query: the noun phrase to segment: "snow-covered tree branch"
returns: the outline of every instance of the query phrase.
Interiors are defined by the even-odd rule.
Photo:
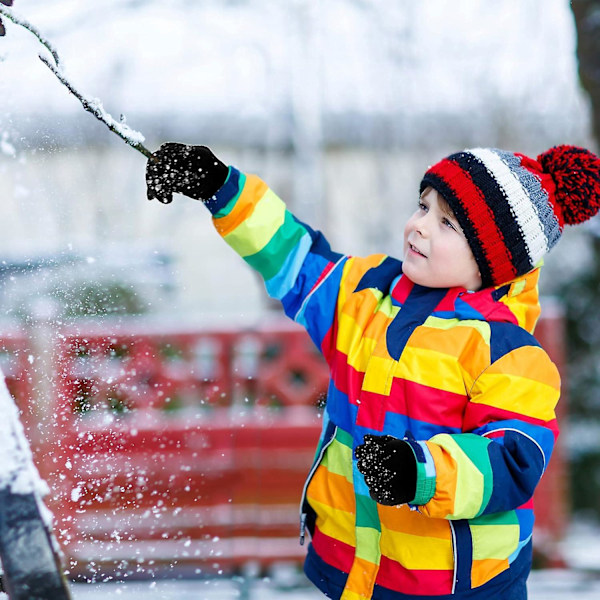
[[[38,40],[50,53],[53,60],[41,54],[39,56],[40,60],[46,65],[63,85],[78,99],[85,110],[89,112],[102,122],[114,133],[120,137],[128,144],[148,158],[150,158],[152,154],[143,144],[145,138],[141,133],[132,129],[125,124],[125,119],[123,115],[119,121],[115,120],[104,108],[100,99],[88,97],[79,90],[66,75],[59,54],[49,41],[37,28],[23,18],[17,16],[11,11],[0,5],[0,14],[15,24],[20,26],[32,33]],[[12,6],[12,0],[0,0],[4,6]],[[0,19],[0,35],[4,35],[4,26]]]

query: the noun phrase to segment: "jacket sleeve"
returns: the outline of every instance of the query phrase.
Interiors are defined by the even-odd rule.
[[[306,328],[313,341],[327,358],[333,344],[336,307],[340,289],[349,286],[348,280],[361,276],[354,267],[349,278],[347,266],[355,264],[356,259],[332,251],[324,236],[297,219],[289,212],[281,199],[257,176],[245,174],[230,166],[229,175],[224,185],[206,205],[212,213],[214,226],[227,243],[264,278],[268,295],[282,302],[285,314]],[[363,272],[372,266],[373,260],[360,259]]]
[[[558,371],[546,353],[529,333],[507,324],[507,328],[513,328],[509,336],[503,336],[502,347],[494,349],[491,364],[474,381],[469,394],[469,401],[463,419],[463,434],[439,434],[426,441],[410,441],[417,459],[417,493],[413,504],[419,506],[422,513],[435,518],[468,519],[483,515],[516,509],[529,501],[548,463],[558,432],[554,410],[560,396],[560,379]]]

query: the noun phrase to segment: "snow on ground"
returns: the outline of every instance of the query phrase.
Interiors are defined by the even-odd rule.
[[[586,520],[574,520],[570,525],[568,533],[561,544],[561,554],[565,557],[569,566],[581,571],[594,572],[600,577],[600,526],[596,523],[590,522]]]
[[[244,586],[242,581],[229,580],[189,580],[183,581],[163,580],[151,582],[108,583],[102,584],[72,584],[73,600],[99,600],[103,598],[122,598],[126,600],[268,600],[284,599],[289,600],[323,600],[324,596],[307,583],[291,588],[283,588],[270,581],[261,580]],[[529,581],[529,600],[568,600],[572,598],[579,600],[598,600],[600,596],[600,578],[578,572],[565,570],[533,571]]]
[[[73,600],[98,600],[108,597],[130,600],[321,600],[325,597],[311,585],[302,574],[290,567],[282,566],[274,571],[272,578],[258,579],[247,578],[179,580],[132,581],[121,583],[71,584]],[[569,569],[537,570],[531,573],[528,583],[529,600],[600,600],[600,526],[582,521],[575,521],[569,529],[562,546],[562,552]]]
[[[98,600],[109,597],[122,598],[126,600],[237,600],[275,600],[281,598],[288,600],[321,600],[325,597],[317,590],[308,584],[290,589],[280,588],[267,581],[258,581],[250,585],[244,585],[241,581],[237,582],[233,580],[192,580],[182,581],[163,580],[150,583],[146,582],[130,582],[126,584],[75,584],[71,587],[73,600]]]
[[[600,596],[600,576],[583,572],[564,570],[552,570],[546,571],[542,570],[532,572],[528,583],[529,600],[568,600],[572,599],[583,600],[598,600]]]
[[[307,581],[303,574],[290,567],[283,566],[273,571],[272,578],[258,579],[247,578],[179,580],[132,581],[123,583],[72,584],[73,600],[99,600],[107,597],[128,600],[285,600],[323,600],[324,596]],[[536,570],[531,573],[528,583],[528,600],[598,600],[600,596],[600,527],[587,522],[576,521],[569,529],[562,546],[563,555],[569,568],[548,570]]]

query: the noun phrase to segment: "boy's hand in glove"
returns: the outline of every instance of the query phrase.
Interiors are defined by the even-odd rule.
[[[393,506],[410,502],[415,498],[417,472],[416,459],[410,445],[406,442],[388,435],[380,436],[367,434],[364,438],[364,443],[358,446],[355,451],[358,470],[363,474],[372,499],[383,505]]]
[[[156,199],[165,204],[172,202],[172,193],[180,193],[197,200],[207,201],[220,189],[227,179],[229,169],[205,146],[193,146],[176,143],[166,143],[161,146],[148,161],[146,171],[147,195],[149,200]]]
[[[4,25],[1,19],[0,20],[0,36],[4,36],[6,32],[5,29]],[[0,0],[0,3],[6,6],[12,6],[13,4],[13,0]]]

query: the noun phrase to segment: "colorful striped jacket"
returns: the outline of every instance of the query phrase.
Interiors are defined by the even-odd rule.
[[[531,333],[540,312],[537,287],[538,269],[506,285],[470,293],[461,288],[433,289],[416,285],[402,275],[402,262],[381,254],[360,258],[333,253],[323,236],[297,220],[260,178],[231,169],[226,183],[208,203],[216,227],[227,243],[264,277],[268,293],[281,301],[286,314],[305,327],[329,365],[331,376],[321,439],[302,499],[302,515],[312,537],[304,569],[311,580],[330,597],[346,600],[434,597],[502,598],[511,581],[525,580],[530,567],[533,520],[532,494],[547,464],[558,432],[554,412],[561,386],[557,370]],[[387,507],[372,501],[362,475],[357,471],[354,449],[368,432],[408,438],[418,459],[417,495],[411,505]]]

